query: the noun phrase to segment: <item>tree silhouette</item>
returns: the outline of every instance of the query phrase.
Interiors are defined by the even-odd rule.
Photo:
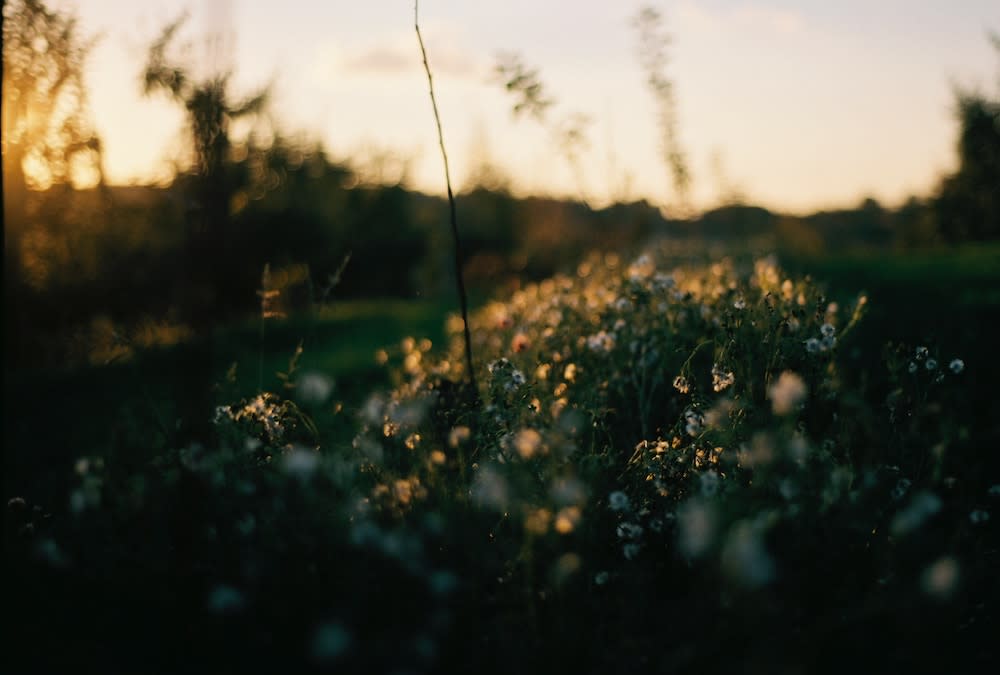
[[[230,231],[230,205],[235,191],[240,187],[235,173],[228,171],[231,146],[230,129],[233,122],[258,114],[266,107],[269,97],[268,86],[240,100],[231,92],[231,71],[214,72],[202,78],[195,78],[191,65],[168,58],[168,51],[188,16],[183,15],[164,28],[159,37],[151,44],[142,77],[145,95],[163,93],[184,108],[193,154],[194,179],[191,183],[193,209],[186,261],[187,288],[182,301],[194,321],[199,322],[223,309],[221,302],[239,289],[228,288],[234,277],[227,273],[232,235]]]
[[[960,128],[957,146],[959,167],[957,171],[943,180],[934,204],[941,234],[949,241],[980,240],[1000,237],[1000,98],[992,98],[979,92],[959,89],[956,93],[956,111]],[[1000,36],[993,34],[990,38],[1000,57]]]
[[[84,63],[95,40],[81,36],[74,16],[54,11],[38,0],[12,0],[3,5],[2,139],[3,177],[5,334],[7,339],[5,358],[16,359],[23,339],[18,297],[23,288],[22,239],[40,202],[41,191],[54,184],[65,183],[85,172],[103,186],[101,143],[88,122],[86,92],[83,81]],[[54,199],[48,199],[51,207],[61,206]]]

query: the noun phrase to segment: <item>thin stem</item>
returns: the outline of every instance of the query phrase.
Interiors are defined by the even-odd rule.
[[[469,380],[474,394],[478,399],[478,391],[473,364],[471,342],[471,336],[468,317],[467,298],[463,274],[463,268],[458,228],[455,202],[450,177],[449,164],[444,142],[442,128],[434,91],[432,75],[426,51],[419,27],[418,14],[419,0],[415,0],[414,7],[414,19],[415,29],[422,56],[424,68],[427,75],[432,106],[436,124],[440,148],[444,164],[446,182],[450,213],[450,219],[454,245],[454,264],[464,330],[466,364]]]

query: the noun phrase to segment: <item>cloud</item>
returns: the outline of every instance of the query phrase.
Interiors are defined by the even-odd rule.
[[[330,76],[343,77],[386,77],[407,76],[422,73],[423,67],[415,33],[409,32],[383,38],[376,41],[354,46],[343,46],[327,43],[318,49],[314,60],[313,75],[320,80],[329,80]],[[467,48],[458,29],[443,25],[432,25],[421,29],[434,77],[448,77],[458,79],[482,79],[489,68],[482,56]]]

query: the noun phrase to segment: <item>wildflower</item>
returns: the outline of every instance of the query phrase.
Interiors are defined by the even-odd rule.
[[[953,592],[957,586],[960,574],[959,564],[952,556],[946,556],[939,559],[926,568],[922,576],[922,587],[925,593],[946,600]]]
[[[716,392],[720,392],[733,385],[736,380],[732,371],[723,371],[718,364],[714,364],[712,369],[713,389]]]
[[[610,574],[606,571],[602,570],[597,572],[594,576],[594,581],[595,585],[601,586],[606,584],[610,578]]]
[[[296,392],[302,402],[308,405],[322,405],[330,395],[333,389],[333,381],[328,377],[319,373],[306,373],[300,377],[296,387]]]
[[[738,298],[733,305],[735,309],[740,310],[744,310],[747,305],[746,301],[742,298]]]
[[[623,522],[617,526],[616,532],[619,538],[627,540],[632,540],[640,538],[643,532],[643,528],[638,524],[627,522]]]
[[[467,426],[458,426],[450,429],[448,441],[451,448],[456,448],[470,438],[471,432],[470,428]]]
[[[908,371],[911,375],[912,374],[916,373],[918,369],[917,363],[912,361],[911,361],[908,366]]]
[[[938,365],[936,359],[932,358],[928,358],[925,363],[925,366],[928,371],[932,371],[936,369]]]
[[[517,333],[512,339],[511,344],[511,348],[514,353],[520,353],[530,348],[531,344],[531,340],[523,333]]]
[[[776,383],[771,386],[768,392],[768,396],[772,402],[772,409],[775,414],[783,416],[792,413],[805,399],[808,393],[808,387],[799,375],[791,371],[784,371],[779,377]]]
[[[805,345],[807,352],[812,353],[818,353],[821,349],[821,344],[819,340],[815,338],[810,338],[805,341]]]
[[[542,443],[542,436],[536,429],[524,429],[518,432],[514,439],[514,446],[521,458],[526,460],[531,458],[540,450]]]
[[[915,357],[918,361],[922,361],[929,356],[929,351],[927,347],[923,346],[918,346],[915,350]]]
[[[685,429],[687,434],[694,437],[700,434],[704,427],[704,416],[700,412],[690,409],[684,413],[685,421]]]
[[[570,382],[574,382],[576,378],[577,372],[577,368],[575,364],[571,363],[564,368],[563,377],[566,380]]]
[[[627,542],[623,547],[623,554],[626,560],[633,560],[637,557],[641,550],[641,545],[635,542]]]
[[[549,525],[552,519],[552,513],[547,509],[541,508],[531,512],[526,516],[524,524],[526,530],[531,533],[537,535],[543,535],[548,531]]]
[[[714,540],[715,534],[715,517],[713,511],[698,499],[687,501],[677,511],[679,547],[683,554],[692,558],[697,558],[707,553]]]
[[[627,511],[630,507],[629,497],[622,491],[614,491],[609,496],[609,508],[614,511]]]
[[[829,337],[833,337],[835,334],[835,327],[829,323],[825,323],[821,326],[820,330],[822,337],[826,338]]]
[[[598,333],[587,338],[587,342],[588,346],[591,351],[605,352],[609,352],[615,347],[615,340],[613,336],[602,330]]]
[[[685,394],[689,393],[690,389],[690,384],[688,380],[684,376],[678,375],[673,382],[673,387],[681,393]]]
[[[286,473],[292,475],[300,480],[306,480],[313,474],[319,465],[319,457],[317,453],[303,448],[294,448],[283,455],[282,467]]]
[[[977,509],[970,512],[969,517],[970,521],[974,524],[981,524],[987,522],[990,518],[990,514],[986,511],[981,509]]]
[[[831,350],[835,346],[837,341],[836,337],[832,335],[828,335],[823,337],[820,342],[822,351],[826,351]]]
[[[575,506],[570,506],[560,510],[557,514],[554,526],[556,531],[560,534],[566,535],[573,531],[579,523],[581,518],[581,511],[579,507]]]
[[[965,365],[963,359],[955,358],[950,362],[949,367],[952,373],[957,374],[961,373],[964,369]]]
[[[526,383],[526,378],[522,371],[514,369],[511,374],[511,378],[510,385],[514,388],[521,386]]]

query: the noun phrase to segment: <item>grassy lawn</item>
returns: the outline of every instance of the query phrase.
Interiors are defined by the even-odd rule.
[[[195,416],[205,422],[213,404],[238,400],[263,390],[280,391],[282,383],[275,373],[286,371],[299,343],[304,348],[298,363],[299,372],[315,371],[335,379],[334,400],[343,403],[345,428],[350,425],[350,413],[372,389],[390,384],[386,369],[376,365],[375,350],[396,345],[406,336],[425,337],[437,344],[442,340],[445,317],[454,308],[445,302],[365,301],[340,302],[317,316],[294,316],[284,320],[268,320],[262,334],[260,322],[253,320],[216,331],[210,339],[165,349],[142,352],[129,362],[57,372],[9,374],[5,387],[5,490],[8,496],[23,495],[42,502],[63,497],[74,460],[82,456],[115,456],[118,461],[143,462],[184,437],[183,421]],[[136,448],[143,448],[142,457],[135,456]],[[229,371],[236,377],[226,381]]]

